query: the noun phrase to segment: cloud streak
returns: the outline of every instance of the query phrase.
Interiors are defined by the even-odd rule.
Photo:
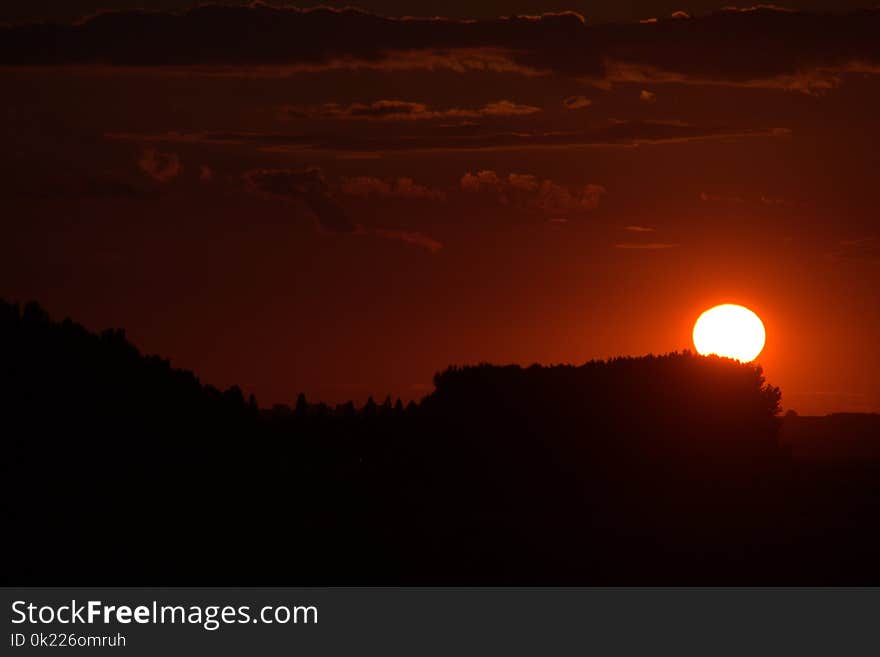
[[[105,139],[155,144],[166,143],[205,144],[250,147],[269,152],[289,153],[309,151],[337,153],[374,154],[401,152],[437,152],[554,149],[605,147],[633,147],[645,145],[682,143],[712,140],[736,140],[756,138],[786,139],[792,133],[786,128],[746,128],[691,125],[679,122],[639,121],[613,121],[605,125],[582,131],[529,132],[494,132],[483,130],[435,130],[425,133],[404,135],[290,134],[246,132],[162,133],[106,133]]]
[[[583,109],[591,106],[592,102],[590,99],[582,95],[566,97],[563,101],[563,106],[565,109],[572,110]]]
[[[678,245],[674,243],[656,242],[624,242],[615,244],[615,249],[628,250],[664,250],[677,247]]]
[[[283,115],[289,118],[305,118],[321,120],[355,120],[378,121],[418,121],[460,119],[473,119],[491,117],[527,116],[540,112],[542,108],[516,103],[509,100],[494,101],[476,109],[459,108],[433,109],[424,103],[396,100],[381,100],[368,103],[354,103],[347,106],[331,103],[308,107],[291,106],[283,108]]]
[[[408,244],[414,245],[425,249],[432,253],[436,253],[444,247],[442,243],[430,237],[419,232],[396,229],[383,229],[381,228],[374,231],[376,235],[383,238],[402,241]]]

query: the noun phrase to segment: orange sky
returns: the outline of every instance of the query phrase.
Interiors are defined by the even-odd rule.
[[[880,410],[880,348],[878,344],[880,256],[876,193],[880,55],[872,32],[880,13],[828,17],[763,11],[611,27],[561,17],[483,24],[396,22],[367,15],[322,14],[322,29],[350,40],[327,42],[312,24],[299,42],[300,18],[279,28],[278,43],[299,43],[293,51],[240,39],[211,55],[222,20],[191,13],[185,38],[168,37],[176,22],[145,28],[131,15],[51,38],[58,47],[48,62],[35,39],[10,30],[0,57],[5,104],[0,295],[14,300],[37,299],[55,316],[70,315],[93,328],[121,325],[144,351],[162,354],[219,386],[238,383],[265,404],[293,400],[299,391],[331,402],[389,394],[410,398],[427,393],[433,373],[451,363],[493,362],[552,363],[689,348],[692,324],[702,310],[725,301],[746,305],[762,316],[769,338],[760,359],[771,382],[783,388],[783,405],[803,413]],[[373,21],[381,50],[360,20]]]

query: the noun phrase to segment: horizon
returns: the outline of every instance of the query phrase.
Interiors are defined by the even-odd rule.
[[[244,399],[252,399],[260,410],[271,412],[283,407],[292,411],[302,398],[309,406],[324,405],[336,411],[352,403],[355,409],[364,410],[371,402],[377,405],[400,402],[421,404],[436,391],[437,378],[451,372],[459,372],[463,370],[485,368],[504,369],[515,368],[522,371],[538,369],[577,369],[593,366],[612,367],[619,361],[639,361],[647,359],[665,360],[670,358],[685,357],[716,359],[763,372],[763,368],[758,359],[745,361],[732,357],[715,354],[701,354],[695,349],[686,348],[667,352],[638,354],[623,354],[576,363],[566,362],[544,363],[494,363],[483,361],[450,363],[433,374],[432,383],[423,390],[421,395],[409,397],[369,393],[363,398],[351,397],[337,400],[309,399],[304,392],[298,392],[290,399],[268,404],[262,403],[250,391],[235,383],[230,384],[229,388],[240,390]],[[168,363],[171,369],[194,376],[203,385],[223,390],[202,379],[198,372],[179,367],[169,359],[158,353],[151,353],[130,342],[124,327],[107,327],[98,330],[90,329],[70,317],[56,318],[35,300],[23,302],[0,299],[0,303],[18,308],[20,313],[28,306],[34,306],[54,324],[61,325],[69,322],[96,338],[106,332],[121,333],[129,344],[144,358],[157,358]],[[786,417],[793,415],[806,418],[846,415],[879,415],[875,412],[839,411],[815,415],[801,414],[795,409],[785,406],[784,390],[782,394],[778,415]]]

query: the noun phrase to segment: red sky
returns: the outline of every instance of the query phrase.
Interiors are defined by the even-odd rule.
[[[329,401],[426,394],[434,372],[454,362],[569,362],[690,347],[690,329],[701,310],[721,302],[743,303],[765,320],[769,342],[760,358],[770,381],[783,388],[783,405],[805,413],[879,410],[880,232],[877,219],[880,12],[823,14],[771,11],[707,13],[714,5],[690,2],[698,17],[608,25],[600,21],[666,17],[678,8],[661,2],[599,3],[586,24],[577,14],[502,21],[399,21],[370,13],[282,12],[260,7],[173,14],[111,14],[69,27],[7,27],[0,42],[0,81],[4,88],[1,295],[14,300],[38,299],[55,316],[70,315],[94,329],[120,325],[145,352],[160,353],[218,386],[238,383],[265,404],[293,400],[298,391]],[[475,18],[559,8],[545,3],[466,3]],[[69,18],[46,1],[24,17],[12,2],[0,18]],[[400,2],[366,3],[370,11],[398,13]],[[466,16],[465,3],[448,3],[450,17]],[[825,9],[829,3],[799,3],[802,8]]]

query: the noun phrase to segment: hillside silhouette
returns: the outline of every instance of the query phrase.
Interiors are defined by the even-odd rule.
[[[840,449],[828,444],[838,425],[816,432],[808,418],[779,417],[781,392],[766,382],[760,367],[686,353],[597,361],[578,366],[454,366],[436,375],[434,391],[418,403],[370,400],[364,405],[310,403],[302,394],[290,406],[261,407],[235,387],[222,392],[159,357],[142,355],[118,329],[94,334],[70,320],[55,322],[34,302],[20,307],[0,301],[0,415],[3,425],[3,522],[9,528],[2,577],[6,584],[250,585],[409,584],[879,584],[877,512],[880,508],[880,471],[876,448],[851,452],[851,459],[828,459]],[[844,430],[853,436],[876,420],[856,416]]]

